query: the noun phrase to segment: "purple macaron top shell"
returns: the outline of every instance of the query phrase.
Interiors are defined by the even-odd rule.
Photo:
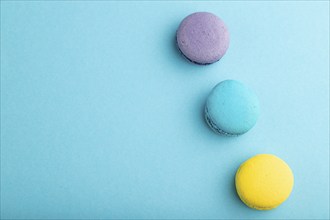
[[[229,46],[229,33],[227,28],[223,21],[218,17],[212,13],[204,12],[196,12],[186,17],[181,23],[177,31],[177,43],[180,50],[186,58],[187,57],[190,61],[199,64],[210,64],[220,60],[227,50]]]

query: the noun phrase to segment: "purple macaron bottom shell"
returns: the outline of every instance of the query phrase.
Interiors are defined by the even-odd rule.
[[[187,57],[181,50],[177,42],[176,41],[176,46],[180,52],[182,56],[188,60],[189,62],[200,65],[204,65],[204,66],[212,64],[219,61],[220,59],[217,60],[213,62],[207,63],[200,63],[192,60]]]

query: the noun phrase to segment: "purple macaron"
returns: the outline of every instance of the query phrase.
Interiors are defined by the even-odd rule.
[[[221,59],[226,52],[229,46],[229,33],[227,28],[223,21],[220,18],[213,14],[208,12],[196,12],[186,17],[181,23],[177,31],[177,44],[179,49],[186,58],[192,62],[202,65],[210,64],[215,62]]]

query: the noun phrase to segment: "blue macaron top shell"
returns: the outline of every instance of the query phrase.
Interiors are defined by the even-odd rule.
[[[206,101],[205,112],[205,118],[210,127],[216,132],[222,134],[230,136],[235,136],[243,134],[250,130],[256,123],[259,116],[260,110],[259,103],[258,99],[256,95],[251,89],[247,87],[242,83],[238,81],[234,80],[226,80],[221,82],[214,87]]]

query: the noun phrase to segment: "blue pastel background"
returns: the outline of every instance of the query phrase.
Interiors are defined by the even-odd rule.
[[[160,218],[275,219],[329,219],[329,2],[304,1],[300,2],[250,2],[240,1],[210,2],[116,2],[56,1],[52,2],[34,1],[1,2],[1,218]],[[258,211],[247,208],[236,195],[234,184],[235,171],[242,162],[257,153],[272,153],[284,159],[291,167],[295,176],[295,186],[290,198],[276,210]],[[245,135],[235,138],[227,138],[216,135],[205,124],[202,113],[205,99],[215,84],[226,79],[240,80],[255,90],[260,100],[262,113],[256,126]],[[220,16],[228,26],[231,34],[231,44],[227,53],[220,62],[207,66],[194,65],[183,59],[175,47],[175,30],[186,15],[196,11],[210,11]]]

